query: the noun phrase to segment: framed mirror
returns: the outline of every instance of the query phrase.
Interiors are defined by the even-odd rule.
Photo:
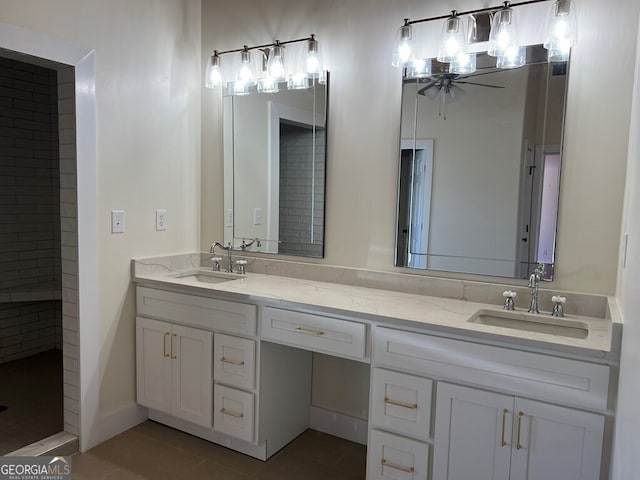
[[[235,249],[290,255],[322,258],[324,254],[325,175],[327,131],[326,126],[328,75],[322,83],[314,79],[309,88],[289,90],[285,87],[277,93],[255,93],[247,95],[229,95],[224,97],[225,219],[225,243],[232,242]]]
[[[555,260],[555,240],[561,168],[563,126],[569,63],[547,63],[547,51],[541,46],[529,46],[526,66],[513,69],[497,69],[494,57],[478,53],[478,69],[474,74],[460,75],[448,73],[448,65],[434,62],[434,72],[427,78],[404,78],[402,92],[401,137],[399,168],[395,266],[526,279],[538,262],[545,263],[545,280],[552,280]]]

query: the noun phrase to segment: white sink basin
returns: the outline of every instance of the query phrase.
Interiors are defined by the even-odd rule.
[[[179,272],[181,273],[169,275],[172,277],[181,279],[185,281],[212,284],[217,284],[240,279],[244,277],[239,274],[223,272],[219,272],[208,270],[194,270],[196,271]]]
[[[522,312],[489,310],[485,309],[481,309],[470,318],[468,322],[498,327],[508,329],[555,335],[572,338],[584,339],[588,337],[589,333],[589,325],[585,322],[579,320],[569,319],[562,317],[553,317],[548,314],[537,314],[535,315]]]

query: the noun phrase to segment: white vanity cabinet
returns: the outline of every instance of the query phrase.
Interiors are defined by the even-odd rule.
[[[150,319],[138,317],[136,321],[137,389],[137,401],[142,405],[159,410],[201,426],[210,427],[212,420],[212,392],[211,387],[213,334],[207,331]]]
[[[600,478],[600,468],[604,430],[604,416],[502,394],[440,382],[438,386],[435,415],[433,478],[445,480],[547,480],[551,479],[574,480],[596,480]]]
[[[422,441],[423,452],[432,449],[432,471],[430,477],[418,477],[410,464],[400,478],[443,480],[600,480],[610,368],[606,365],[382,327],[376,327],[373,332],[372,379],[370,403],[371,412],[369,441],[371,445],[383,433],[389,451],[403,451],[406,467],[411,457],[406,441]],[[368,480],[388,478],[381,474],[384,456],[370,449],[368,456]]]

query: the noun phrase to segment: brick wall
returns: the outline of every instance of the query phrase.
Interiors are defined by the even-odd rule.
[[[61,308],[61,301],[39,301],[37,302],[22,302],[0,303],[0,363],[6,362],[33,355],[40,352],[52,349],[56,346],[56,328]]]
[[[59,202],[57,72],[52,70],[12,60],[0,58],[0,291],[29,290],[35,285],[60,281],[60,241]]]
[[[313,160],[314,137],[311,129],[282,123],[280,127],[280,169],[279,238],[280,242],[278,252],[284,254],[317,257],[323,257],[324,223],[325,146],[324,130],[317,129],[315,141],[315,166]]]

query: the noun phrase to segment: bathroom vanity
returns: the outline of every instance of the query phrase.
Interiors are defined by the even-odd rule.
[[[571,315],[559,320],[550,316],[503,313],[499,305],[256,273],[241,276],[208,271],[199,254],[133,261],[133,275],[137,285],[137,401],[149,409],[149,418],[263,460],[267,459],[308,427],[311,397],[312,351],[370,364],[367,479],[530,479],[594,480],[607,478],[621,325],[613,302],[609,300],[597,316]]]

